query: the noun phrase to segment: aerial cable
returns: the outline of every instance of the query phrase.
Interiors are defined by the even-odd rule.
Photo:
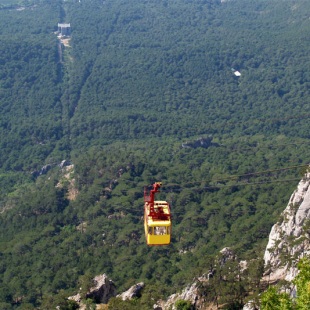
[[[187,188],[181,187],[177,189],[172,190],[162,190],[162,192],[169,193],[176,192],[180,192],[185,189],[189,189],[192,191],[200,191],[215,190],[219,190],[223,188],[234,187],[244,186],[253,185],[260,185],[274,183],[282,183],[296,181],[300,180],[300,178],[291,178],[293,179],[277,180],[272,180],[268,181],[248,182],[232,184],[227,185],[223,184],[211,186],[196,187],[192,188]]]
[[[225,177],[226,178],[204,180],[192,182],[189,182],[185,183],[185,185],[190,184],[195,184],[200,183],[211,182],[230,181],[228,180],[239,178],[251,176],[268,173],[273,172],[285,171],[294,169],[296,168],[309,167],[309,164],[303,164],[299,165],[295,165],[287,167],[281,168],[273,169],[258,171],[251,173],[242,174],[238,175],[234,175]],[[177,184],[169,184],[164,187],[180,186]],[[139,182],[128,180],[124,180],[125,182],[130,183],[137,183]]]
[[[273,169],[261,171],[250,173],[239,175],[237,175],[225,178],[224,179],[212,180],[209,182],[215,182],[232,179],[245,177],[253,175],[263,174],[273,172],[284,171],[302,167],[309,166],[308,164],[305,164],[301,165],[296,165],[284,168]]]
[[[200,191],[215,190],[219,190],[223,188],[235,187],[244,186],[259,185],[275,183],[284,183],[288,182],[297,181],[301,179],[299,178],[291,178],[293,179],[279,180],[273,180],[257,182],[250,182],[242,183],[228,184],[230,185],[224,184],[210,186],[196,187],[192,188],[182,187],[177,188],[179,189],[167,190],[163,190],[161,191],[167,193],[180,192],[186,189],[189,190],[198,192]]]
[[[198,185],[196,184],[206,183],[210,183],[228,181],[234,179],[240,179],[238,178],[253,176],[266,173],[284,171],[289,170],[297,168],[306,167],[310,165],[308,164],[305,164],[301,165],[296,165],[288,167],[282,168],[274,169],[259,171],[251,173],[244,174],[238,175],[228,176],[224,178],[217,179],[211,180],[213,179],[197,181],[193,182],[188,182],[183,185],[183,187],[187,185],[193,184]],[[164,187],[172,187],[174,186],[178,187],[181,185],[175,184],[168,184]],[[186,187],[184,188],[190,189],[190,187]],[[301,178],[297,179],[300,180],[300,179]]]

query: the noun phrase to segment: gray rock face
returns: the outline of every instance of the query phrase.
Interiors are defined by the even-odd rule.
[[[125,301],[125,300],[129,300],[135,297],[140,297],[141,293],[141,291],[144,287],[144,283],[142,282],[131,287],[131,288],[119,295],[116,296],[118,297]]]
[[[116,288],[113,282],[110,280],[108,278],[105,274],[101,274],[103,275],[99,275],[94,278],[94,282],[95,286],[91,288],[89,292],[86,294],[86,298],[88,298],[92,299],[97,303],[101,303],[105,304],[108,303],[109,299],[116,296]]]
[[[188,285],[181,293],[177,293],[169,296],[169,298],[165,301],[158,301],[156,305],[157,309],[166,310],[171,309],[175,310],[175,308],[174,304],[179,300],[187,300],[191,302],[191,304],[194,304],[198,297],[198,286],[196,282],[191,285]]]
[[[299,183],[297,188],[292,195],[286,208],[282,214],[283,220],[273,226],[269,237],[269,241],[264,255],[265,267],[266,272],[264,280],[272,282],[275,282],[283,279],[289,281],[293,280],[297,274],[296,264],[300,258],[310,254],[309,233],[309,229],[306,229],[306,225],[310,223],[310,173],[309,171]]]
[[[116,288],[113,282],[104,274],[96,276],[93,280],[94,284],[87,293],[86,296],[83,296],[83,299],[87,299],[89,298],[93,300],[98,304],[102,303],[103,304],[107,304],[110,298],[115,297],[116,295]],[[79,293],[75,295],[68,298],[69,300],[73,300],[77,302],[80,310],[86,310],[87,306],[83,303],[81,294]]]

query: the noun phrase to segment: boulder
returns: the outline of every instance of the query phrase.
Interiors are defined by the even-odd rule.
[[[144,283],[142,282],[139,283],[133,286],[126,291],[121,294],[117,295],[117,297],[118,297],[125,301],[125,300],[129,300],[135,297],[140,297],[141,295],[141,291],[144,287]]]
[[[107,276],[104,274],[96,276],[93,280],[95,285],[92,287],[86,295],[86,299],[87,298],[93,299],[96,303],[100,303],[107,304],[110,298],[115,297],[116,295],[116,289],[115,285],[112,280],[109,280]]]
[[[97,304],[107,304],[110,298],[115,297],[116,295],[116,288],[112,280],[109,280],[107,276],[104,274],[96,276],[93,280],[94,286],[90,288],[88,292],[82,298],[81,293],[76,294],[76,295],[68,297],[69,300],[72,300],[78,303],[79,307],[80,310],[86,310],[87,306],[83,303],[83,300],[87,299],[91,299]]]
[[[66,160],[62,160],[60,164],[58,165],[61,169],[62,168],[72,165],[70,161]]]
[[[232,261],[236,259],[236,256],[234,252],[231,248],[227,247],[225,247],[220,251],[220,255],[218,259],[221,266],[225,264],[228,261]]]
[[[33,177],[37,178],[38,177],[42,175],[44,175],[48,173],[48,172],[52,167],[52,165],[48,164],[44,166],[39,170],[40,171],[36,170],[31,173]]]
[[[192,305],[194,305],[198,299],[199,293],[198,285],[196,281],[192,284],[187,286],[182,292],[170,295],[166,301],[158,301],[156,305],[154,305],[154,308],[164,310],[172,309],[175,310],[175,303],[179,300],[185,300],[190,301]]]

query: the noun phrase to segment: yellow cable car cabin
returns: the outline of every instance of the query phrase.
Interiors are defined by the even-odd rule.
[[[144,224],[146,240],[147,244],[151,246],[156,245],[166,245],[170,244],[171,236],[171,216],[169,203],[165,201],[155,201],[155,193],[158,193],[160,188],[162,184],[161,182],[157,182],[153,184],[153,186],[148,195],[146,187],[144,193]]]

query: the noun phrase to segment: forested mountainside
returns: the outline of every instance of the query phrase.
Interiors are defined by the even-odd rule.
[[[251,1],[183,0],[79,0],[0,0],[0,237],[0,309],[48,309],[57,305],[95,275],[105,273],[123,290],[140,281],[145,281],[147,290],[157,291],[158,296],[166,296],[209,268],[210,259],[225,246],[231,246],[241,258],[262,257],[271,227],[278,219],[309,160],[309,92],[310,68],[308,35],[310,2],[306,0],[255,0]],[[172,242],[170,246],[149,248],[145,245],[142,219],[143,213],[143,187],[161,180],[164,185],[160,198],[171,202],[173,219]],[[71,33],[65,47],[57,36],[57,23],[70,23]]]

